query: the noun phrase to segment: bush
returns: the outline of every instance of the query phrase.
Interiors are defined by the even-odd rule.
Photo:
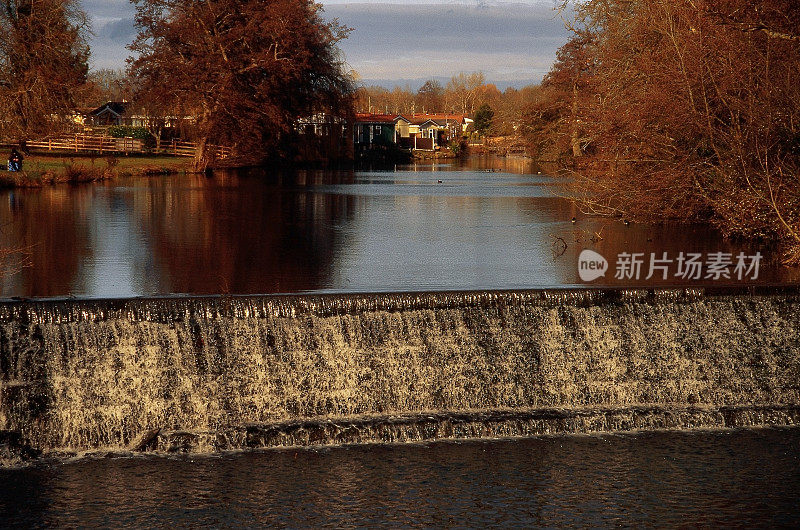
[[[465,138],[458,139],[453,139],[448,142],[447,147],[453,155],[457,157],[462,156],[467,154],[467,144]]]
[[[147,128],[143,127],[117,126],[110,127],[108,132],[111,137],[118,138],[132,138],[142,140],[144,144],[145,148],[154,148],[156,144],[156,139],[152,133]]]

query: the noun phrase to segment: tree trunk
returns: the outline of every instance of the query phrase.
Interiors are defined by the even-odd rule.
[[[203,113],[198,130],[199,136],[195,153],[194,164],[194,169],[196,172],[205,173],[209,168],[210,163],[212,162],[211,151],[209,148],[208,135],[210,128],[210,122],[213,111],[205,100],[203,103]]]
[[[582,156],[582,151],[580,143],[579,128],[578,129],[579,120],[577,116],[578,112],[578,96],[577,85],[576,82],[573,86],[572,116],[572,122],[571,141],[573,157],[578,158]]]
[[[194,164],[194,169],[196,172],[203,173],[207,172],[213,157],[206,137],[201,137],[198,142],[195,153]]]

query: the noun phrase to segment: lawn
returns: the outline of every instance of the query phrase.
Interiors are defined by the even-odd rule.
[[[14,173],[0,170],[0,186],[19,187],[37,187],[42,185],[63,182],[85,182],[113,178],[119,176],[166,174],[191,172],[193,159],[189,157],[134,155],[102,156],[56,156],[49,154],[33,153],[25,158],[22,173]]]
[[[122,174],[129,173],[134,174],[145,170],[162,169],[166,172],[183,172],[191,170],[192,158],[188,157],[132,155],[126,156],[99,156],[95,157],[83,156],[60,156],[42,155],[34,153],[26,158],[24,164],[25,171],[31,176],[47,172],[60,173],[71,167],[81,167],[94,170],[104,170],[112,167]]]

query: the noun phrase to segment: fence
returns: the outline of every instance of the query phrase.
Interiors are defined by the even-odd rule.
[[[159,152],[170,154],[177,156],[187,156],[191,157],[195,156],[198,146],[198,144],[194,142],[173,140],[168,144],[161,146]],[[232,153],[231,148],[209,144],[208,147],[216,159],[224,159],[230,157]]]
[[[143,140],[131,138],[117,138],[104,136],[81,134],[26,142],[29,148],[45,149],[49,151],[78,153],[82,152],[113,153],[157,153],[178,156],[192,157],[196,154],[198,143],[174,140],[154,149],[145,148]],[[217,159],[224,159],[231,156],[232,150],[228,147],[209,145],[208,147]]]

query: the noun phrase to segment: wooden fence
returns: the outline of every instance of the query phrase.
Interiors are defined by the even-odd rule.
[[[171,142],[163,143],[157,148],[146,149],[142,140],[131,138],[117,138],[105,136],[78,134],[74,135],[26,142],[29,148],[45,149],[49,151],[59,152],[72,152],[76,153],[87,152],[103,154],[104,153],[151,153],[190,157],[196,156],[197,143],[193,142],[172,140]],[[231,156],[231,149],[224,146],[208,145],[217,159],[224,159]]]

